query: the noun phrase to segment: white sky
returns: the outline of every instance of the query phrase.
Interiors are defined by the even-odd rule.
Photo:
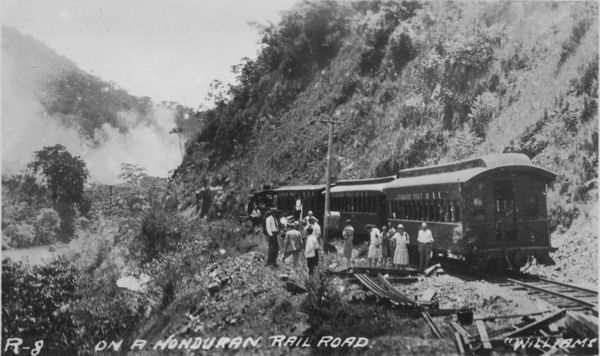
[[[269,22],[278,23],[281,12],[291,8],[299,0],[50,0],[2,0],[2,22],[36,38],[63,55],[74,61],[80,68],[96,75],[105,80],[111,80],[134,95],[152,97],[153,101],[172,100],[193,107],[204,104],[210,82],[215,78],[230,83],[234,77],[230,70],[231,66],[240,62],[241,57],[256,58],[259,37],[258,29],[248,24],[251,20],[263,24]]]

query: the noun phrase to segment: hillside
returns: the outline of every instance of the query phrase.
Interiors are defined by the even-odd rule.
[[[121,163],[125,162],[143,165],[153,175],[166,176],[169,169],[174,168],[179,164],[181,156],[180,137],[168,133],[177,125],[176,120],[185,125],[192,126],[191,120],[181,120],[190,110],[175,103],[154,104],[149,97],[138,97],[131,95],[115,83],[109,82],[82,70],[73,62],[34,38],[9,27],[2,26],[2,88],[2,103],[3,133],[2,148],[3,174],[17,174],[30,159],[33,151],[59,143],[68,147],[70,151],[82,156],[90,165],[93,180],[105,183],[115,183]],[[114,160],[118,155],[123,161]]]
[[[334,136],[335,177],[354,178],[392,174],[400,169],[466,158],[479,154],[503,152],[524,152],[536,163],[557,173],[559,177],[548,193],[549,209],[556,240],[577,240],[579,231],[567,231],[575,219],[595,232],[595,214],[597,166],[598,8],[595,2],[490,2],[398,2],[310,2],[299,5],[284,16],[280,23],[263,27],[263,47],[256,60],[247,60],[237,66],[238,82],[228,88],[214,88],[215,108],[201,113],[204,130],[188,143],[183,163],[175,172],[185,207],[192,203],[193,191],[208,182],[226,180],[225,194],[231,194],[227,202],[235,215],[246,202],[248,192],[264,184],[316,183],[324,181],[327,129],[321,124],[310,125],[310,121],[322,115],[339,119]]]

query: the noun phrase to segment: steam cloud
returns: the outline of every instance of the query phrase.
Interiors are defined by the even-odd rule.
[[[60,119],[46,116],[34,85],[35,78],[27,78],[31,73],[8,70],[6,61],[3,66],[2,115],[2,174],[16,174],[32,159],[34,151],[56,144],[63,144],[71,154],[78,155],[86,162],[93,181],[106,184],[117,184],[121,163],[133,163],[145,168],[148,174],[154,176],[166,177],[169,171],[177,167],[182,159],[177,136],[168,132],[175,126],[173,111],[164,107],[157,107],[154,112],[153,123],[142,122],[134,125],[135,120],[131,120],[133,113],[120,113],[120,120],[130,123],[128,133],[123,133],[106,124],[95,134],[102,139],[99,147],[93,147],[84,138],[80,136],[75,128],[64,126]]]

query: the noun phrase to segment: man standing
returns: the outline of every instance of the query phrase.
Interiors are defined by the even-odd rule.
[[[265,224],[265,228],[267,233],[268,245],[268,255],[267,259],[266,266],[270,265],[274,267],[278,267],[277,263],[278,247],[278,230],[276,222],[274,217],[271,211],[267,211],[265,214],[266,218]]]
[[[285,236],[284,246],[283,250],[284,250],[283,260],[285,263],[285,260],[290,254],[293,255],[293,264],[294,268],[298,268],[300,253],[303,247],[302,236],[298,228],[299,228],[297,223],[293,223],[291,227],[287,232]]]
[[[315,218],[310,218],[309,221],[309,225],[312,229],[313,230],[313,234],[318,238],[316,239],[320,239],[321,235],[321,229]]]
[[[312,228],[309,226],[307,229],[307,233],[308,235],[305,248],[305,255],[309,272],[309,276],[312,276],[314,274],[314,270],[318,263],[319,256],[318,255],[319,244]]]
[[[427,223],[423,222],[419,231],[417,240],[418,242],[418,247],[420,262],[419,266],[419,270],[422,274],[425,269],[429,267],[429,260],[432,249],[433,242],[434,240],[431,231],[427,227]]]

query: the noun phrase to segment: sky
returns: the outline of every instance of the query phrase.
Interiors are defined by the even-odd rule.
[[[299,0],[77,0],[2,0],[2,23],[34,37],[73,61],[81,68],[105,80],[112,81],[131,94],[139,96],[150,96],[156,103],[164,100],[175,101],[194,108],[211,106],[206,100],[210,82],[216,78],[228,84],[235,80],[230,68],[244,57],[255,58],[259,47],[259,29],[249,23],[254,22],[265,24],[269,22],[277,23],[283,11],[290,9]]]

